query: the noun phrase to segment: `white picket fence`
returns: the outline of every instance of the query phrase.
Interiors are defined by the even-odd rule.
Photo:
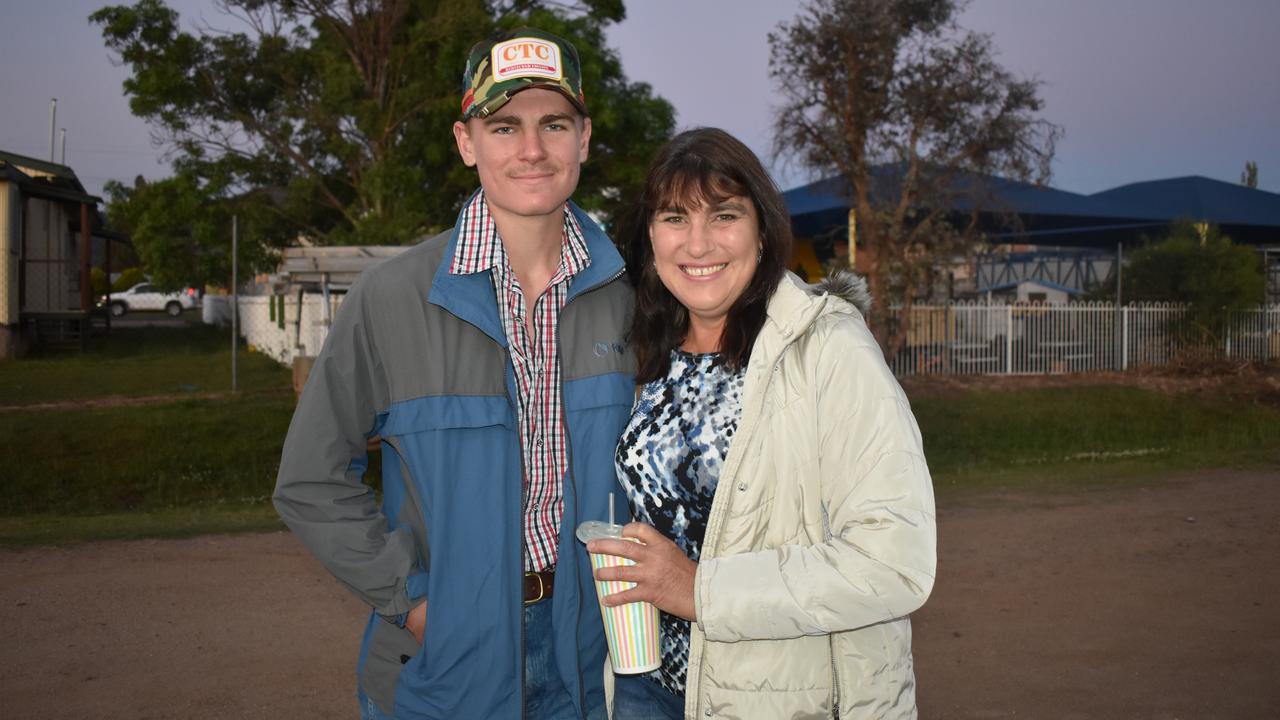
[[[1217,347],[1206,348],[1193,345],[1183,307],[1170,304],[1131,304],[1117,309],[1110,303],[1031,304],[960,303],[915,306],[910,309],[905,347],[888,362],[898,376],[924,374],[1049,374],[1102,371],[1164,365],[1183,352],[1197,350],[1228,359],[1256,361],[1280,360],[1280,305],[1232,313]],[[288,366],[296,356],[317,355],[344,294],[330,295],[327,312],[321,294],[305,294],[299,324],[297,295],[240,297],[240,332],[250,346]],[[203,312],[206,323],[229,324],[230,298],[206,295]],[[904,321],[900,310],[895,320]]]
[[[905,319],[900,310],[895,321],[907,323],[906,344],[889,364],[898,376],[921,374],[1042,374],[1099,371],[1163,365],[1185,352],[1194,351],[1234,360],[1267,361],[1280,359],[1280,305],[1231,313],[1217,344],[1208,348],[1199,343],[1182,306],[1169,304],[1131,304],[1118,309],[1111,303],[1083,303],[1059,305],[963,303],[913,306]]]

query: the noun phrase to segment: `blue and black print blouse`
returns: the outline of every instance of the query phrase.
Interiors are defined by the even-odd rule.
[[[716,486],[741,415],[741,394],[745,373],[729,371],[720,361],[719,354],[695,354],[673,349],[668,375],[643,386],[614,457],[619,480],[628,495],[633,519],[650,524],[673,541],[694,561],[698,561]],[[660,645],[663,665],[648,676],[674,694],[684,695],[689,649],[690,622],[662,612]]]

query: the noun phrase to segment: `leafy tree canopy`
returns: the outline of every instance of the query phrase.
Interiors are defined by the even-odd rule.
[[[1245,168],[1241,175],[1241,184],[1251,188],[1258,188],[1258,167],[1256,162],[1249,161],[1245,163]]]
[[[240,215],[245,267],[267,268],[273,251],[300,235],[324,244],[406,244],[451,225],[461,204],[478,183],[474,173],[458,160],[450,127],[458,117],[463,66],[471,44],[499,29],[533,24],[568,38],[579,49],[584,73],[583,84],[594,126],[591,153],[574,200],[608,220],[642,179],[648,157],[672,133],[674,110],[646,84],[627,82],[617,55],[605,43],[604,28],[626,17],[622,0],[513,0],[506,2],[466,0],[214,0],[230,28],[181,29],[178,14],[161,0],[138,0],[133,5],[106,6],[91,15],[109,47],[132,72],[124,84],[133,112],[151,123],[156,141],[171,150],[176,176],[156,183],[113,184],[109,190],[112,222],[130,233],[157,282],[170,285],[227,278],[230,215]]]
[[[892,302],[910,306],[937,261],[952,254],[977,232],[977,200],[989,190],[985,178],[995,175],[1039,182],[1046,181],[1059,129],[1037,116],[1042,107],[1037,81],[1016,79],[997,63],[990,36],[960,29],[956,22],[964,0],[809,0],[794,19],[769,34],[773,77],[784,100],[775,119],[775,156],[791,158],[820,173],[844,176],[851,187],[850,205],[855,211],[859,257],[876,301],[872,325],[888,354],[901,345],[906,327],[891,329],[885,314]],[[967,217],[952,210],[957,207],[975,208]]]

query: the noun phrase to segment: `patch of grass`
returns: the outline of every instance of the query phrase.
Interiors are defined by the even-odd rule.
[[[62,351],[42,353],[0,365],[0,406],[90,399],[116,395],[129,397],[230,391],[230,331],[200,324],[181,328],[147,327],[114,329],[109,336],[94,338],[87,352]],[[291,387],[291,372],[270,358],[258,353],[250,353],[242,346],[238,355],[238,385],[240,390],[250,392]]]
[[[1280,437],[1280,409],[1257,405],[1236,404],[1189,395],[1172,395],[1123,386],[1090,386],[1075,388],[1030,389],[1011,392],[976,391],[942,398],[919,398],[911,402],[924,438],[926,454],[936,485],[1002,487],[1085,485],[1156,476],[1167,471],[1242,464],[1275,464],[1280,458],[1275,438]]]
[[[264,532],[286,529],[268,502],[248,505],[209,505],[158,510],[148,512],[122,513],[89,516],[31,515],[16,517],[0,517],[0,547],[18,547],[36,545],[59,545],[88,541],[186,537],[211,533]]]
[[[47,353],[0,365],[0,405],[27,405],[63,401],[64,407],[0,411],[0,535],[0,544],[59,543],[93,539],[152,537],[280,528],[270,503],[284,439],[294,408],[290,372],[265,356],[240,351],[240,393],[206,397],[194,395],[229,391],[229,332],[196,324],[183,328],[117,328],[110,337],[96,339],[88,352]],[[80,406],[74,401],[113,396],[137,397],[176,394],[176,399],[133,405]],[[370,455],[370,476],[376,490],[380,469],[378,452]]]
[[[155,510],[222,502],[241,505],[266,502],[273,490],[282,444],[295,405],[291,393],[209,400],[187,400],[153,405],[0,413],[0,456],[18,460],[1,465],[0,516],[50,513],[76,515]]]
[[[284,438],[294,407],[287,371],[259,355],[258,391],[212,399],[192,398],[147,405],[0,411],[0,546],[275,529],[281,527],[269,503]],[[978,488],[1090,489],[1158,480],[1164,474],[1198,468],[1261,465],[1280,468],[1280,408],[1189,394],[1168,394],[1113,384],[1004,391],[973,391],[912,399],[938,491]],[[191,372],[221,373],[220,361],[229,361],[220,334],[198,327],[183,332],[143,328],[131,343],[109,344],[96,355],[44,357],[0,366],[0,387],[10,388],[46,372],[39,382],[64,398],[81,396],[57,383],[77,383],[75,374],[99,372],[104,382],[82,384],[80,393],[107,387],[109,394],[158,394],[154,385],[197,377]],[[380,470],[379,453],[371,453],[368,478],[376,490]],[[48,401],[48,395],[30,394],[30,402]],[[156,377],[151,386],[141,382],[149,372]],[[251,368],[254,359],[245,357],[241,367]],[[27,379],[14,383],[13,369]]]

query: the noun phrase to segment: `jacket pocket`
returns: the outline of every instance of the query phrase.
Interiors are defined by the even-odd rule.
[[[360,684],[367,696],[389,715],[393,712],[396,687],[405,664],[417,656],[423,650],[410,631],[382,619],[375,619],[365,661],[360,674]]]
[[[729,690],[766,693],[813,692],[816,697],[828,698],[832,684],[831,653],[829,635],[816,635],[774,640],[749,640],[727,643],[707,641],[704,649],[703,686]]]

